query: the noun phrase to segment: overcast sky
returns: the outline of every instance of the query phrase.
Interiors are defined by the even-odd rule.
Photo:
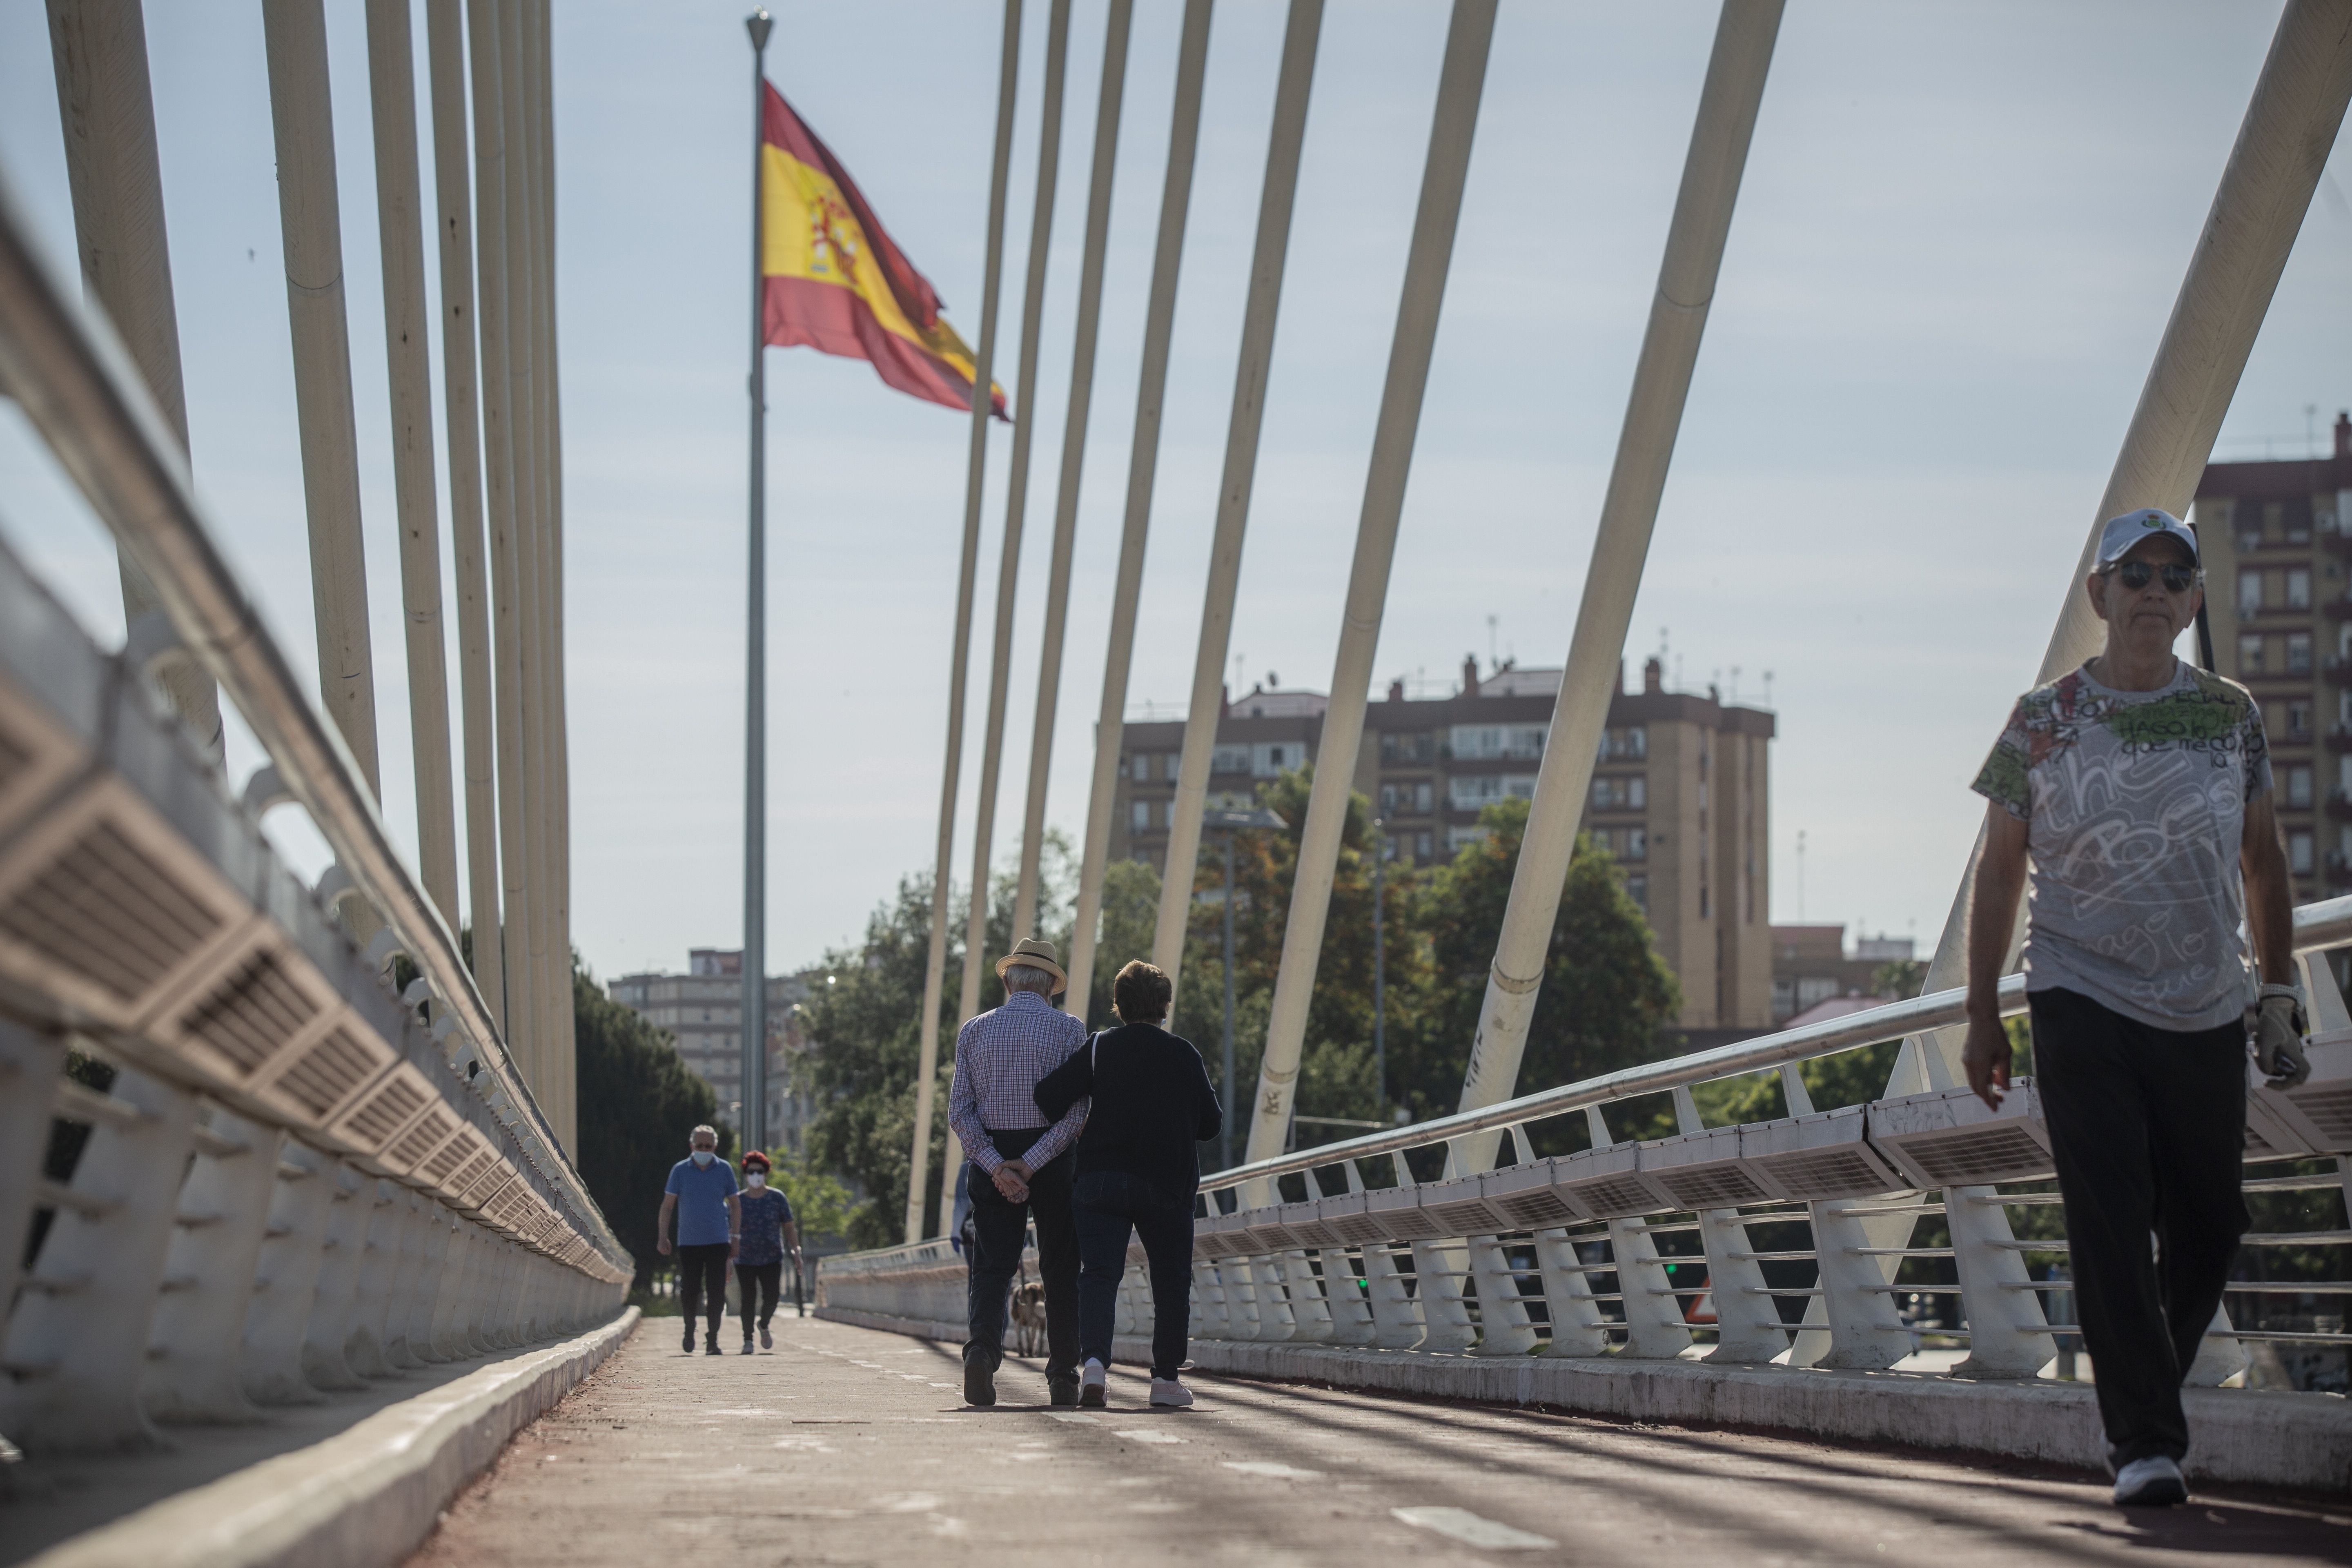
[[[1788,10],[1627,655],[1666,649],[1670,673],[1774,706],[1771,914],[1935,938],[1980,810],[1966,786],[2042,651],[2278,16],[2275,3],[1876,5],[1796,0]],[[738,5],[561,3],[554,33],[576,943],[601,974],[682,966],[688,946],[740,942],[751,63]],[[1474,650],[1552,666],[1565,648],[1714,27],[1712,5],[1503,4],[1377,668],[1442,681]],[[968,426],[955,413],[887,391],[866,365],[797,350],[770,355],[771,967],[812,962],[932,855]],[[1327,688],[1448,9],[1346,0],[1325,21],[1234,642],[1249,679]],[[223,537],[299,666],[316,665],[259,7],[173,0],[147,12],[197,480]],[[770,74],[842,159],[968,338],[977,338],[999,14],[985,5],[780,4]],[[1280,5],[1229,0],[1216,15],[1131,698],[1180,705],[1188,688],[1283,21]],[[1134,31],[1048,818],[1080,831],[1172,88],[1178,4],[1143,0]],[[1030,0],[997,372],[1037,428],[996,848],[1010,857],[1024,784],[1106,7],[1076,0],[1060,180],[1034,395],[1014,375],[1047,5]],[[415,842],[362,5],[327,5],[387,818]],[[2352,176],[2339,143],[2222,434],[2223,455],[2295,455],[2352,395]],[[111,548],[8,410],[0,410],[0,531],[106,640],[121,636]],[[0,3],[0,165],[63,257],[72,233],[42,5]],[[966,866],[1010,435],[993,438],[958,867]],[[313,871],[323,857],[282,811],[271,829]]]

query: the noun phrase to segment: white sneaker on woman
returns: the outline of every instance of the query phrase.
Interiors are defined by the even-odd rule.
[[[2152,1456],[2123,1465],[2117,1472],[2112,1498],[2116,1505],[2129,1507],[2161,1507],[2179,1505],[2187,1500],[2186,1483],[2175,1461],[2167,1456]]]
[[[1081,1370],[1078,1405],[1083,1408],[1105,1408],[1107,1402],[1107,1370],[1100,1360],[1089,1358]]]
[[[1192,1394],[1179,1380],[1153,1378],[1151,1384],[1149,1402],[1151,1406],[1182,1408],[1191,1406],[1195,1403]]]

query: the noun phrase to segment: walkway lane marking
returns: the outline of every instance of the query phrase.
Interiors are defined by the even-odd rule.
[[[1150,1428],[1116,1430],[1113,1435],[1145,1443],[1155,1444],[1183,1444],[1186,1440],[1170,1434]]]
[[[1097,1418],[1090,1415],[1079,1413],[1055,1411],[1047,1413],[1050,1418],[1066,1423],[1088,1424],[1095,1424]]]
[[[1557,1548],[1558,1542],[1549,1538],[1520,1530],[1455,1507],[1413,1507],[1391,1509],[1391,1516],[1405,1523],[1438,1533],[1470,1545],[1498,1550],[1535,1550]]]
[[[1297,1468],[1276,1461],[1223,1461],[1223,1467],[1248,1474],[1281,1479],[1320,1479],[1325,1472]]]

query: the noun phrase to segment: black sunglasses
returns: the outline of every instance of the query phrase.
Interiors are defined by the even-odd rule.
[[[2177,563],[2168,563],[2158,568],[2144,561],[2125,561],[2105,570],[2119,577],[2126,588],[2132,591],[2143,590],[2159,573],[2165,588],[2174,594],[2187,593],[2196,583],[2200,574],[2196,567]]]

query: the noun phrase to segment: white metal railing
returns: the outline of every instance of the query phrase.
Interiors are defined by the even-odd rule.
[[[1482,1110],[1296,1152],[1208,1176],[1195,1231],[1194,1336],[1507,1355],[1672,1357],[1844,1367],[1955,1367],[1969,1376],[2026,1377],[2073,1353],[2063,1227],[2036,1093],[2023,1079],[1998,1112],[1949,1081],[1931,1041],[1920,1042],[1924,1091],[1817,1113],[1795,1064],[1958,1023],[1965,997],[1955,990],[1552,1089]],[[2247,1191],[2342,1195],[2342,1155],[2352,1151],[2352,1029],[2326,964],[2308,963],[2320,1026],[2310,1082],[2284,1094],[2250,1078]],[[2190,1380],[2218,1384],[2248,1364],[2243,1341],[2339,1346],[2352,1280],[2237,1279]],[[904,1249],[826,1260],[819,1298],[884,1317],[959,1319],[942,1242],[942,1257]],[[1695,1085],[1776,1068],[1792,1114],[1773,1121],[1706,1127],[1690,1091]],[[2342,1210],[2311,1226],[2248,1236],[2241,1275],[2259,1276],[2273,1249],[2352,1245]],[[1612,1135],[1607,1108],[1660,1091],[1672,1095],[1679,1132],[1637,1142]],[[2305,954],[2352,941],[2352,898],[2297,910],[2296,945]],[[1580,1116],[1586,1148],[1549,1158],[1535,1155],[1532,1127]],[[1121,1332],[1150,1332],[1150,1291],[1137,1266],[1121,1291]],[[2338,1310],[2280,1324],[2266,1304],[2293,1296],[2338,1300]],[[1466,1142],[1492,1135],[1511,1162],[1465,1174]],[[2002,986],[2004,1014],[2025,1011],[2021,976]],[[1918,1246],[1923,1221],[1947,1233]]]
[[[253,1408],[583,1328],[620,1310],[633,1269],[514,1068],[452,936],[396,851],[341,739],[312,706],[207,533],[184,465],[118,343],[38,253],[14,195],[0,182],[0,389],[13,396],[165,600],[172,626],[137,627],[121,655],[104,655],[14,559],[0,550],[0,1433],[32,1448],[120,1447],[150,1439],[152,1420],[246,1420]],[[242,710],[271,761],[236,797],[151,700],[151,673],[171,657],[198,659]],[[288,873],[259,832],[258,814],[284,799],[303,805],[338,857],[315,890]],[[79,1158],[50,1165],[58,1130],[81,1130]],[[417,977],[394,991],[403,959]]]

